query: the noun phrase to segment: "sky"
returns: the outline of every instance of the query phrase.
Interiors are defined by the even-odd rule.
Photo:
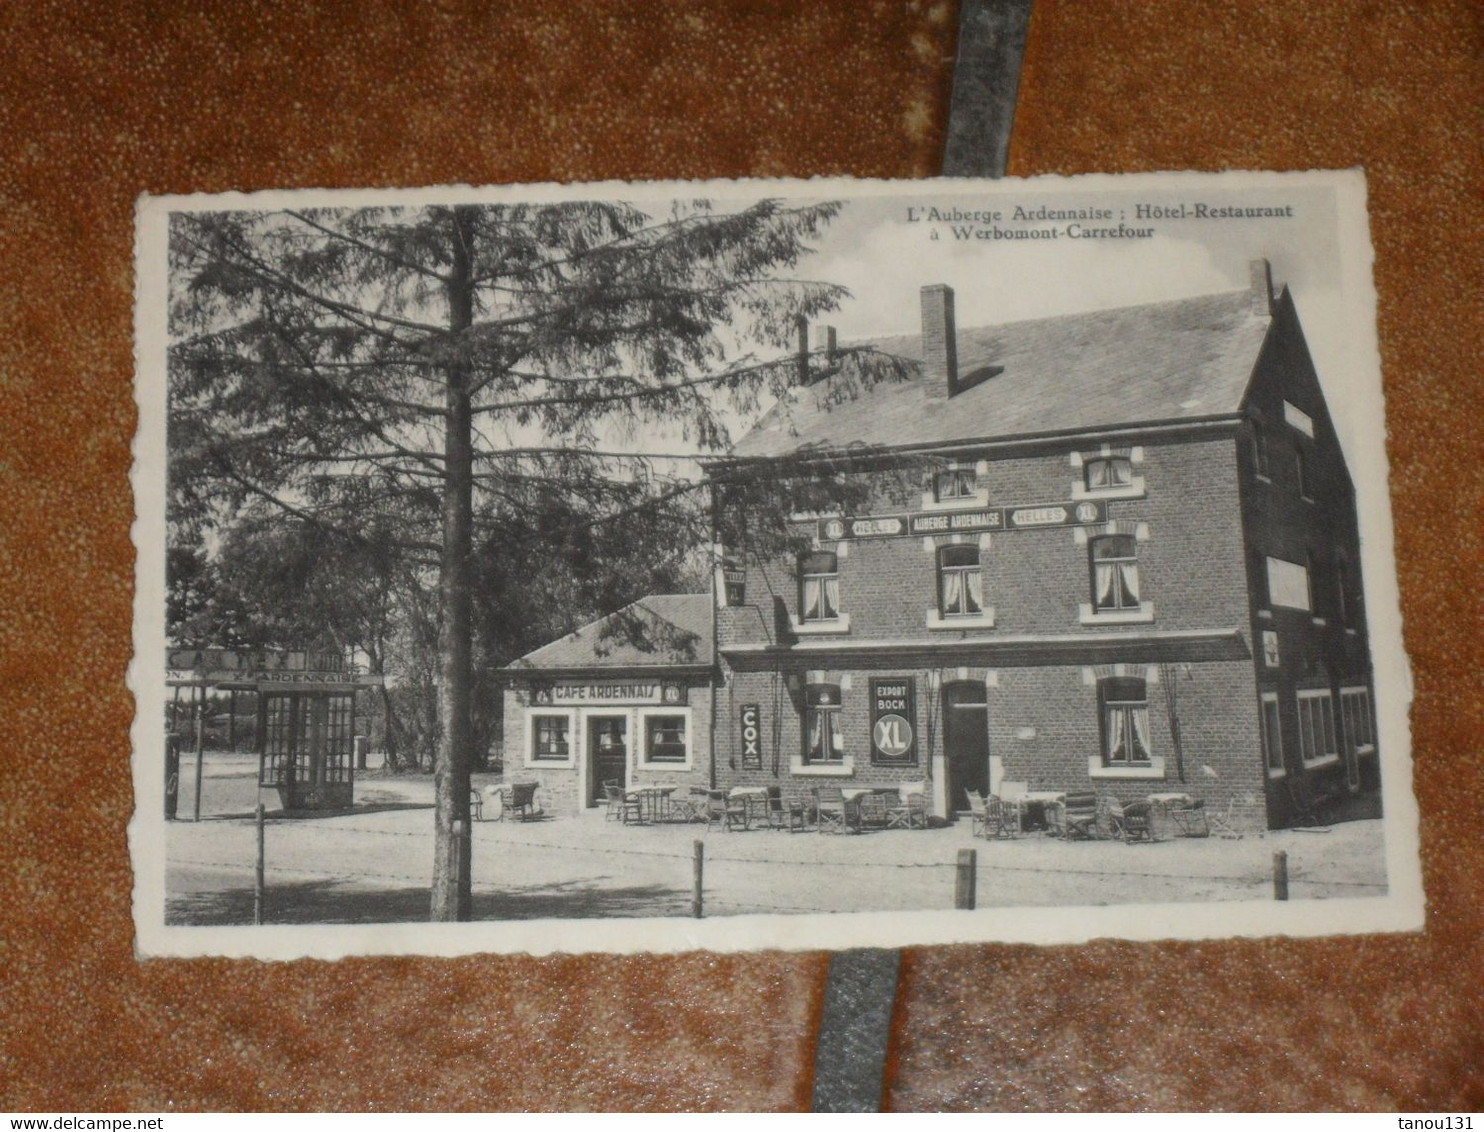
[[[830,183],[846,191],[803,199],[843,201],[843,207],[798,272],[801,277],[841,284],[852,293],[835,313],[818,321],[835,326],[841,342],[920,331],[919,292],[925,284],[945,283],[954,288],[958,326],[965,328],[1247,289],[1252,259],[1268,259],[1276,286],[1290,286],[1343,448],[1352,466],[1379,425],[1380,404],[1373,336],[1356,333],[1357,315],[1372,301],[1368,244],[1357,250],[1342,238],[1333,185],[1266,175],[1262,187],[1211,187],[1209,176],[1194,189],[1188,181],[1106,178],[1091,182],[1053,178],[1016,182]],[[1149,238],[1076,239],[1067,236],[1068,221],[1015,222],[1013,208],[1102,209],[1112,214],[1111,221],[1083,221],[1083,228],[1152,228]],[[980,228],[1062,230],[1057,239],[954,239],[951,225],[926,218],[931,209],[1000,213],[1007,219]],[[1215,207],[1238,205],[1292,208],[1292,216],[1256,219],[1138,220],[1138,204],[1164,208],[1200,202]],[[754,198],[758,186],[742,183],[731,187]],[[736,437],[744,434],[751,422],[736,420]]]

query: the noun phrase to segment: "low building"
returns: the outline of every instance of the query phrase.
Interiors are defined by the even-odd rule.
[[[798,794],[813,786],[926,781],[940,817],[963,810],[966,790],[1099,790],[1130,800],[1153,793],[1190,793],[1257,829],[1292,824],[1308,798],[1379,787],[1354,491],[1290,292],[1274,291],[1267,262],[1255,262],[1250,290],[967,330],[956,326],[953,291],[937,285],[921,290],[921,335],[878,340],[877,348],[915,362],[915,376],[834,397],[829,376],[798,389],[734,448],[733,462],[815,459],[869,483],[872,502],[856,514],[795,516],[808,548],[798,558],[723,546],[728,568],[717,573],[716,773],[719,784],[780,784]]]
[[[682,790],[712,785],[713,684],[716,677],[711,594],[651,595],[518,659],[504,671],[504,751],[506,780],[540,782],[539,800],[547,812],[576,813],[603,804],[605,782],[627,789],[645,785],[675,785]]]

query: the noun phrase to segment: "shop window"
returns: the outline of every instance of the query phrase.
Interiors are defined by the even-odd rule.
[[[1252,442],[1252,452],[1255,475],[1266,478],[1269,474],[1269,467],[1268,452],[1265,433],[1261,422],[1253,419],[1250,423]]]
[[[1362,686],[1341,688],[1341,708],[1346,742],[1356,754],[1369,753],[1375,750],[1375,742],[1372,720],[1369,689]]]
[[[1140,607],[1140,584],[1134,537],[1130,535],[1107,535],[1090,540],[1089,546],[1092,572],[1093,610],[1098,613],[1109,612],[1138,611]]]
[[[686,718],[682,715],[653,715],[645,719],[645,760],[652,763],[684,763],[687,757],[686,740]]]
[[[1110,767],[1150,766],[1153,760],[1148,710],[1146,681],[1132,677],[1107,677],[1099,683],[1104,765]]]
[[[530,718],[533,737],[532,758],[536,761],[570,761],[570,718],[565,715],[535,715]]]
[[[1338,758],[1332,693],[1327,689],[1299,691],[1297,695],[1301,757],[1306,766],[1327,762]]]
[[[1312,611],[1312,601],[1307,566],[1268,556],[1266,560],[1267,589],[1270,605]]]
[[[1266,767],[1269,774],[1275,776],[1283,774],[1285,770],[1283,759],[1281,725],[1278,694],[1274,692],[1262,692],[1261,697],[1261,717],[1262,737]]]
[[[1108,492],[1133,487],[1134,479],[1131,460],[1126,456],[1100,456],[1087,459],[1084,463],[1085,485],[1089,492]]]
[[[800,561],[800,601],[801,619],[803,623],[836,621],[840,618],[838,564],[836,555],[828,552],[816,552],[804,556]]]
[[[977,479],[975,470],[964,468],[954,468],[937,473],[934,477],[934,499],[938,502],[961,501],[972,501],[977,499]]]
[[[983,591],[979,547],[972,545],[951,545],[939,550],[939,609],[942,617],[977,617],[983,614]]]

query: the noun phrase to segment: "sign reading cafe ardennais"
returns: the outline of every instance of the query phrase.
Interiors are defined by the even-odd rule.
[[[831,517],[819,520],[819,538],[831,541],[856,538],[898,537],[1055,527],[1106,522],[1107,502],[1100,500],[1081,501],[999,507],[981,507],[970,510],[919,512],[880,516]]]
[[[533,690],[533,701],[539,705],[568,706],[597,705],[612,706],[658,704],[683,704],[686,699],[685,686],[678,683],[651,681],[589,682],[563,682],[536,686]]]

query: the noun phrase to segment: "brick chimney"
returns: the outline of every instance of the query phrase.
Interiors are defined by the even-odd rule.
[[[945,390],[949,398],[959,392],[956,349],[956,331],[953,290],[945,284],[927,285],[921,289],[922,361],[926,387],[931,395],[935,387]]]
[[[1273,313],[1273,292],[1271,268],[1268,259],[1262,258],[1250,261],[1250,308],[1253,313],[1259,315],[1269,315]]]

